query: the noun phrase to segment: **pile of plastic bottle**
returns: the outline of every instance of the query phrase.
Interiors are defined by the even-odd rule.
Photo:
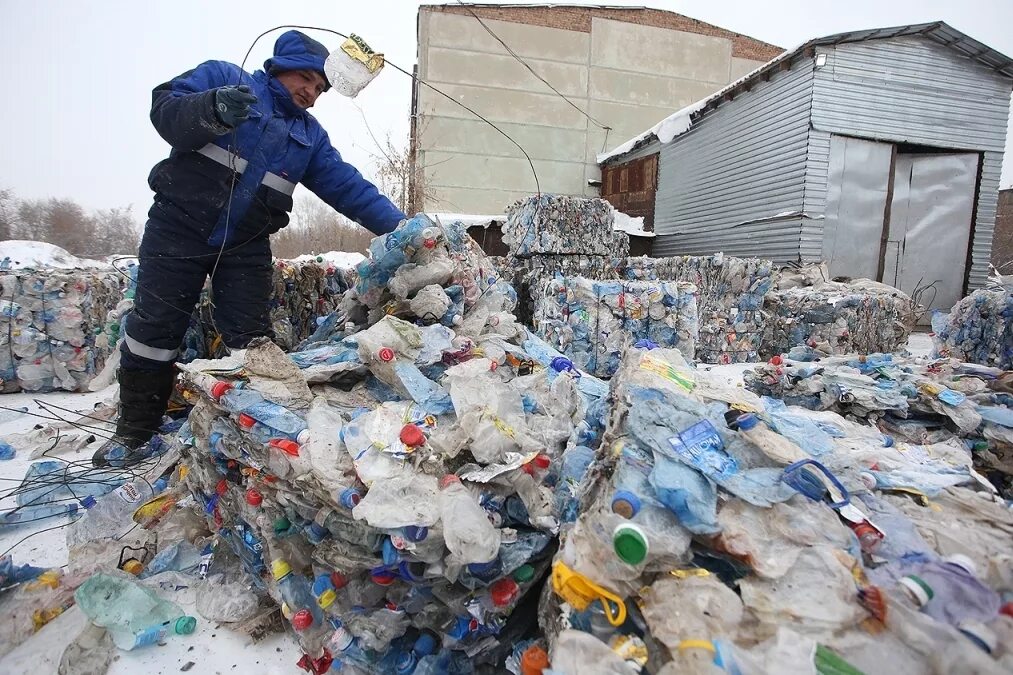
[[[937,355],[957,357],[965,361],[1006,369],[1013,369],[1013,277],[998,277],[988,288],[980,289],[957,302],[949,313],[938,313],[932,317],[933,340]]]
[[[507,208],[507,217],[503,230],[503,239],[514,257],[529,257],[535,255],[577,255],[616,258],[627,257],[629,250],[629,238],[626,233],[614,230],[614,211],[611,205],[602,199],[548,194],[540,194],[521,199]]]
[[[795,274],[783,273],[777,288],[767,294],[765,303],[767,315],[761,353],[765,359],[783,353],[796,346],[809,346],[830,354],[863,354],[903,350],[915,325],[915,307],[911,298],[896,288],[867,279],[856,279],[846,282],[831,282],[825,265],[819,265]],[[809,273],[814,270],[823,272],[815,278]]]
[[[693,355],[699,330],[697,312],[697,287],[687,282],[646,281],[597,281],[578,276],[551,277],[539,295],[535,295],[535,308],[532,323],[538,335],[564,354],[581,369],[600,377],[611,377],[617,370],[622,353],[627,344],[644,340],[666,348],[676,348]]]
[[[580,508],[572,525],[565,517],[541,616],[553,673],[763,673],[1008,672],[1013,664],[1013,511],[971,467],[971,456],[956,437],[946,447],[909,445],[831,412],[814,413],[723,385],[708,372],[694,369],[674,350],[630,348],[612,382],[612,408],[600,451],[580,482]]]
[[[305,346],[288,356],[266,340],[225,359],[191,362],[182,375],[197,404],[188,420],[194,437],[185,484],[202,506],[220,549],[230,549],[262,590],[278,604],[305,655],[301,666],[316,673],[344,666],[377,673],[471,672],[476,665],[500,663],[536,631],[536,590],[547,575],[562,509],[573,510],[570,484],[559,475],[566,458],[591,460],[607,387],[520,326],[511,313],[517,298],[460,225],[440,226],[420,215],[373,243],[371,257],[359,265],[357,286]]]
[[[7,393],[20,390],[35,392],[59,390],[82,391],[103,366],[115,343],[104,332],[107,315],[122,300],[125,276],[111,270],[91,269],[69,270],[24,269],[0,272],[0,392]]]
[[[351,270],[330,264],[322,256],[314,260],[302,261],[274,259],[273,288],[271,303],[271,317],[275,340],[283,349],[292,350],[316,330],[318,320],[328,315],[334,310],[344,293],[351,286]]]
[[[720,364],[758,362],[764,328],[764,299],[772,287],[776,276],[776,267],[769,261],[752,258],[746,259],[718,254],[711,256],[682,256],[661,258],[641,257],[627,258],[623,263],[620,272],[623,277],[632,280],[677,280],[694,284],[698,290],[698,307],[700,331],[696,346],[695,358],[702,363]]]

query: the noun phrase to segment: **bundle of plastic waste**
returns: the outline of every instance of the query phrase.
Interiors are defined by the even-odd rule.
[[[523,257],[544,254],[597,256],[622,258],[629,254],[629,236],[624,232],[614,230],[614,211],[609,203],[601,199],[561,195],[541,194],[522,199],[507,208],[507,219],[503,229],[503,238],[510,248],[512,257]]]
[[[933,339],[937,355],[954,357],[966,361],[1006,369],[1013,369],[1013,277],[1000,278],[992,287],[977,290],[956,303],[948,314],[938,313],[932,317]]]

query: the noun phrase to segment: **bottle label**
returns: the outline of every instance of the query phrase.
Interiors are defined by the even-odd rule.
[[[116,493],[123,501],[129,504],[135,504],[141,500],[141,494],[137,487],[131,483],[126,483],[117,489]]]
[[[142,647],[157,643],[163,640],[168,635],[168,630],[165,626],[159,625],[142,630],[135,635],[134,648]]]
[[[709,476],[716,478],[727,478],[737,473],[738,469],[735,459],[725,452],[723,442],[717,430],[709,420],[703,420],[691,426],[679,434],[668,439],[669,444],[678,456],[685,462]]]

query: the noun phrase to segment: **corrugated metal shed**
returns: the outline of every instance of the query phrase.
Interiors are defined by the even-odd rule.
[[[814,39],[782,55],[691,108],[689,129],[664,145],[649,132],[624,144],[625,153],[602,157],[605,166],[620,164],[632,157],[661,151],[656,217],[655,255],[716,252],[768,256],[777,260],[819,260],[823,254],[824,228],[839,225],[824,219],[828,193],[832,136],[848,136],[893,144],[894,152],[922,152],[933,149],[978,153],[980,158],[966,277],[970,289],[983,284],[987,271],[1013,77],[1013,60],[941,22],[846,33]]]

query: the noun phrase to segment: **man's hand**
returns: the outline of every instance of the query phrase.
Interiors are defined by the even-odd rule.
[[[258,99],[251,91],[250,87],[245,85],[227,86],[218,88],[215,92],[215,111],[220,123],[232,129],[247,120],[251,106],[256,103]]]

